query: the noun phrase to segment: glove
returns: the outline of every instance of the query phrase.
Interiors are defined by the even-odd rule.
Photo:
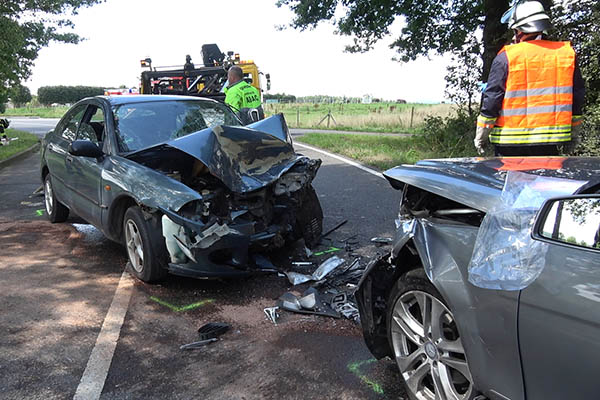
[[[474,140],[474,145],[479,155],[483,155],[485,152],[485,147],[488,143],[488,139],[492,128],[487,126],[481,126],[477,125],[476,136]]]

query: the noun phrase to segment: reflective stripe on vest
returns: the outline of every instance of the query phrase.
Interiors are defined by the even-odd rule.
[[[553,144],[571,140],[572,105],[573,101],[573,77],[575,65],[575,53],[568,42],[554,42],[542,40],[537,40],[506,46],[502,49],[506,54],[509,64],[509,70],[506,85],[506,90],[501,112],[490,135],[490,142],[494,144]]]

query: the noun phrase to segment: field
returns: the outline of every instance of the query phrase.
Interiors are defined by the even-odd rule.
[[[9,145],[4,146],[0,146],[0,161],[4,160],[22,151],[27,149],[37,142],[38,142],[38,138],[34,135],[27,132],[11,129],[7,129],[5,133],[9,139],[19,138],[16,140],[12,140]]]
[[[448,116],[455,110],[455,106],[448,104],[408,104],[386,103],[360,104],[331,104],[299,103],[297,104],[267,104],[263,106],[267,115],[279,113],[284,114],[289,127],[294,128],[313,128],[373,132],[412,133],[417,127],[421,126],[427,116]],[[334,118],[328,120],[327,116],[329,111]]]

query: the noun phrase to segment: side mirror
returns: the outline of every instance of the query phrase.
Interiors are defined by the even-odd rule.
[[[600,195],[579,195],[565,198],[551,199],[546,201],[539,213],[534,228],[534,237],[538,239],[547,240],[590,249],[595,249],[600,250]]]
[[[81,156],[85,157],[98,158],[102,157],[104,154],[97,144],[91,141],[87,140],[75,140],[68,146],[68,150],[69,154],[76,156]]]
[[[265,76],[267,80],[267,90],[268,92],[271,88],[271,81],[270,77],[271,78],[269,73],[268,72]]]

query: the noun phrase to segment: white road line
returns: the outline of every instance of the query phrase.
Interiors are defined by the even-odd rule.
[[[109,370],[128,306],[132,291],[133,281],[128,272],[124,271],[121,277],[110,307],[106,316],[82,377],[73,399],[76,400],[90,400],[99,399]]]
[[[318,152],[338,160],[358,168],[364,171],[383,179],[387,179],[380,172],[364,166],[356,162],[340,156],[320,149],[318,148],[295,141],[293,146],[298,146],[306,148],[313,151]]]

